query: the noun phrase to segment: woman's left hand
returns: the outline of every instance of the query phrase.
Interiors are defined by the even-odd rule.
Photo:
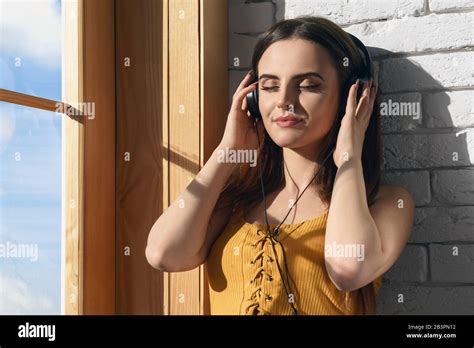
[[[361,159],[365,135],[373,109],[377,90],[371,81],[365,85],[360,99],[358,105],[356,98],[357,91],[359,84],[359,79],[357,82],[351,86],[348,97],[345,114],[342,120],[337,140],[336,148],[333,154],[335,165],[339,168],[343,162],[353,158]]]

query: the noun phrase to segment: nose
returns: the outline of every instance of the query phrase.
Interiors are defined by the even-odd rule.
[[[286,110],[295,105],[294,94],[295,93],[291,90],[291,86],[289,84],[285,84],[285,85],[281,84],[280,90],[279,90],[277,106],[278,108]]]

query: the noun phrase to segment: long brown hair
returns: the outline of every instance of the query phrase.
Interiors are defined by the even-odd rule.
[[[252,62],[252,69],[258,77],[258,64],[265,50],[276,41],[297,38],[307,40],[322,45],[329,53],[337,72],[340,89],[340,99],[338,114],[334,123],[330,130],[323,140],[321,151],[314,160],[320,164],[330,153],[335,146],[341,122],[345,112],[347,97],[351,81],[355,76],[359,76],[365,68],[364,63],[364,58],[348,34],[336,24],[324,18],[309,16],[304,16],[278,22],[267,31],[261,35],[255,47]],[[379,187],[380,181],[382,157],[381,151],[382,145],[381,141],[380,120],[377,107],[375,105],[365,136],[362,157],[362,164],[368,204],[372,204]],[[249,163],[242,163],[231,176],[225,187],[221,196],[229,197],[235,210],[245,207],[255,206],[262,198],[258,166],[252,168]],[[265,192],[269,193],[283,187],[285,183],[282,148],[276,145],[265,130],[259,147],[257,151],[257,157],[262,165],[262,174]],[[337,169],[331,156],[318,169],[314,183],[322,201],[329,206]],[[375,303],[372,282],[361,289],[361,299],[365,314],[375,314]],[[348,65],[342,63],[349,61]]]

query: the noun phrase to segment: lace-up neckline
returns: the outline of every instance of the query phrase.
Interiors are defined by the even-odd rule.
[[[269,284],[273,281],[275,269],[269,271],[274,260],[274,256],[269,246],[272,243],[270,235],[266,233],[266,224],[250,223],[246,220],[243,208],[240,208],[240,218],[246,226],[249,226],[251,231],[258,237],[251,245],[255,253],[250,263],[253,273],[249,283],[251,290],[250,296],[247,299],[246,306],[243,312],[248,315],[265,315],[270,314],[266,309],[267,306],[263,303],[273,302],[273,298],[272,294],[267,292],[269,288]],[[271,229],[279,226],[279,232],[282,232],[277,239],[286,239],[286,237],[303,226],[310,228],[314,224],[319,224],[327,213],[327,210],[315,217],[301,222],[290,224],[281,224],[275,223],[269,224]]]
[[[280,244],[275,244],[276,253],[272,247],[272,243],[264,225],[246,221],[244,214],[244,208],[235,209],[229,222],[212,246],[207,260],[211,314],[266,315],[291,315],[291,310],[288,304],[290,299],[285,288],[277,263],[283,268],[283,250]],[[352,292],[348,295],[335,287],[327,273],[324,260],[324,242],[328,210],[313,218],[292,224],[282,224],[276,237],[284,246],[288,263],[291,287],[291,294],[299,314],[326,314],[330,315],[363,314],[363,309],[358,291]],[[381,284],[381,276],[377,280],[376,293]],[[279,224],[272,223],[269,227],[274,228]],[[288,274],[284,270],[283,275]]]
[[[320,220],[323,217],[329,212],[329,210],[325,210],[325,211],[318,215],[310,219],[295,223],[289,224],[291,223],[285,223],[281,224],[280,228],[291,227],[300,226],[298,225],[307,224],[311,224],[315,222]],[[267,224],[252,223],[248,222],[245,217],[244,214],[244,210],[242,207],[240,210],[240,215],[241,221],[245,224],[249,226],[253,226],[259,229],[265,229],[266,225]],[[278,223],[269,223],[270,227],[275,227],[279,225]]]

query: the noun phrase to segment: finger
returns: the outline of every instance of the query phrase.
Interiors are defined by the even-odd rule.
[[[372,85],[367,99],[367,110],[363,112],[365,112],[364,116],[362,116],[362,122],[365,129],[367,128],[370,121],[370,119],[372,115],[375,103],[376,95],[376,90],[375,86]]]
[[[234,94],[232,105],[232,109],[240,111],[242,111],[242,107],[243,99],[244,101],[246,95],[256,88],[256,86],[257,82],[255,82],[250,85],[241,89],[235,96]]]
[[[247,98],[243,98],[242,105],[242,110],[245,111],[247,110]]]
[[[358,104],[356,111],[356,118],[362,118],[366,115],[367,109],[370,103],[370,87],[371,83],[369,82],[364,85],[364,89]]]
[[[369,111],[368,114],[371,115],[375,102],[376,97],[377,93],[377,89],[375,85],[374,86],[373,81],[371,81],[370,86],[370,88],[367,93],[367,102]]]
[[[234,95],[236,94],[245,87],[247,86],[252,79],[251,71],[250,71],[245,75],[244,79],[241,82],[237,88],[235,93]]]
[[[377,87],[374,85],[372,85],[371,96],[373,102],[375,101],[377,93]]]
[[[377,93],[377,88],[373,85],[372,84],[370,95],[369,107],[367,120],[366,121],[367,125],[368,125],[371,115],[372,115],[375,104],[376,97]]]
[[[355,84],[352,85],[349,91],[346,107],[345,114],[349,116],[350,118],[354,117],[356,108],[356,97],[357,91],[359,84],[359,80],[357,80]]]

